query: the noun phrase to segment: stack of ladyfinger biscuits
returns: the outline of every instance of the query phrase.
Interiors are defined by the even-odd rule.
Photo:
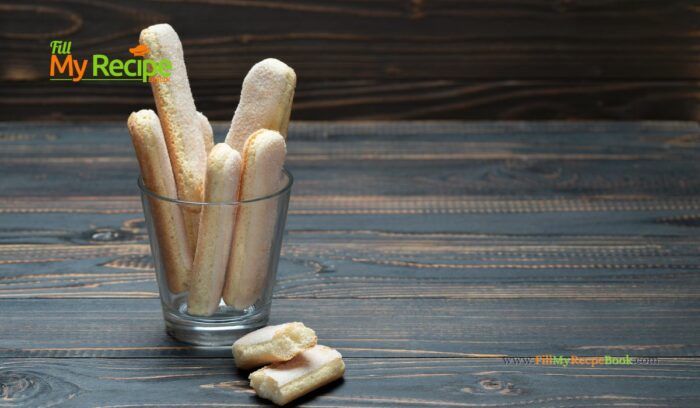
[[[169,24],[160,24],[143,29],[139,42],[148,48],[147,58],[158,60],[167,59],[173,64],[169,81],[151,83],[157,111],[143,110],[130,114],[128,124],[145,187],[155,194],[184,201],[229,203],[267,196],[280,190],[284,179],[282,170],[286,154],[286,137],[296,80],[295,72],[280,60],[266,59],[256,64],[245,77],[240,98],[225,143],[214,144],[212,128],[204,115],[196,110],[185,67],[182,46],[177,34]],[[161,200],[150,200],[152,217],[170,292],[176,293],[187,292],[187,313],[197,316],[208,316],[216,312],[222,298],[226,304],[242,311],[254,304],[264,290],[276,222],[277,203],[273,200],[263,200],[252,205],[177,205]]]
[[[242,369],[250,369],[268,365],[249,374],[250,384],[260,397],[270,400],[279,405],[283,405],[344,376],[345,365],[340,353],[334,349],[317,344],[317,338],[314,331],[298,322],[293,322],[263,328],[245,335],[234,343],[232,348],[236,365]]]

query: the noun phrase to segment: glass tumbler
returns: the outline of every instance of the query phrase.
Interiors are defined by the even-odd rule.
[[[191,344],[205,346],[229,346],[240,336],[268,324],[273,289],[281,248],[293,177],[285,168],[278,191],[266,196],[238,202],[222,203],[185,201],[158,195],[145,187],[141,177],[138,182],[157,280],[167,333],[176,339]],[[213,240],[220,239],[213,252],[217,260],[199,259],[193,268],[192,261],[195,257],[194,243],[188,241],[185,225],[188,216],[197,218],[206,208],[212,213],[225,214],[221,219],[232,221],[230,226],[222,223],[214,234],[208,234]],[[202,283],[199,275],[197,295],[189,296],[196,274],[196,265],[217,263],[224,264],[225,273]],[[231,236],[231,245],[221,245],[227,235]],[[208,305],[203,313],[201,305],[203,297]],[[188,311],[188,297],[191,303]]]

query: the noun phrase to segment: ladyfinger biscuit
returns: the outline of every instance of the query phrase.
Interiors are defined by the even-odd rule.
[[[242,151],[247,138],[256,131],[260,129],[268,129],[277,131],[286,138],[296,81],[296,75],[293,69],[277,59],[269,58],[255,64],[245,77],[242,87],[241,96],[225,141],[237,150]]]
[[[290,361],[273,364],[255,371],[249,376],[251,387],[255,389],[256,394],[262,398],[268,399],[281,406],[310,392],[342,377],[345,370],[345,365],[341,354],[335,350],[325,346],[317,345],[300,353]]]
[[[242,310],[254,304],[263,291],[267,276],[271,247],[274,236],[277,217],[277,200],[269,199],[242,204],[238,212],[231,253],[229,260],[223,298],[227,304],[237,309]],[[261,129],[250,136],[245,145],[243,153],[243,171],[239,196],[239,202],[265,196],[278,191],[282,178],[282,169],[286,154],[286,146],[283,137],[276,131]]]
[[[201,211],[198,236],[188,298],[188,313],[192,315],[209,316],[215,312],[220,302],[234,227],[236,207],[232,205],[207,205]],[[219,143],[212,150],[208,158],[207,169],[205,181],[205,196],[206,202],[230,203],[236,201],[242,168],[242,161],[239,153],[225,143]]]
[[[128,126],[140,168],[145,188],[161,196],[173,198],[177,196],[175,182],[161,126],[157,116],[152,110],[142,110],[129,115]],[[176,204],[156,199],[150,199],[150,206],[160,252],[170,291],[177,293],[186,290],[192,263],[192,254],[188,242],[181,211]]]
[[[214,142],[213,131],[212,127],[209,121],[205,115],[200,112],[196,112],[199,119],[199,123],[205,145],[205,150],[208,156],[214,146]]]
[[[178,199],[201,202],[204,196],[203,190],[207,156],[206,155],[205,139],[202,135],[202,129],[190,88],[184,61],[182,46],[177,34],[169,24],[157,24],[140,31],[140,43],[148,47],[146,57],[155,60],[168,59],[172,65],[171,74],[168,81],[157,81],[151,82],[152,89],[169,153],[177,187]],[[191,247],[196,243],[199,206],[185,207],[185,223]]]
[[[233,344],[232,349],[236,365],[242,369],[248,369],[272,363],[288,361],[304,350],[316,345],[317,338],[315,332],[300,322],[293,322],[280,325],[268,326],[247,334],[239,339]]]

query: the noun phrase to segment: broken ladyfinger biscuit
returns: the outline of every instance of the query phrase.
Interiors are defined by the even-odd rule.
[[[247,139],[243,152],[243,169],[240,188],[239,199],[242,203],[238,212],[223,294],[224,301],[230,306],[242,310],[254,304],[263,292],[269,273],[270,252],[273,244],[277,222],[278,199],[267,199],[244,203],[244,201],[267,196],[279,190],[282,177],[282,169],[286,154],[286,145],[283,137],[276,131],[261,129],[253,134]]]
[[[199,225],[198,236],[187,303],[189,315],[209,316],[215,312],[220,302],[231,245],[236,209],[235,205],[214,205],[203,206]],[[236,201],[238,193],[238,184],[241,176],[242,164],[240,154],[225,143],[219,143],[211,151],[208,157],[207,169],[205,181],[205,198],[207,203],[231,203]]]
[[[226,138],[226,142],[241,153],[247,138],[256,131],[260,129],[268,129],[277,131],[286,139],[292,104],[296,83],[296,75],[293,69],[277,59],[269,58],[254,65],[247,74],[243,82],[241,95]]]
[[[249,377],[251,386],[259,397],[271,400],[278,405],[283,405],[329,383],[343,377],[345,366],[341,354],[335,350],[325,346],[317,345],[300,353],[290,361],[270,365],[253,372]]]
[[[176,198],[177,192],[170,161],[159,119],[153,110],[141,110],[130,115],[127,122],[139,165],[144,185],[148,190],[160,196],[171,198]],[[182,213],[176,204],[158,199],[149,199],[150,206],[159,248],[170,291],[177,293],[186,290],[192,263],[192,255],[185,229]]]
[[[152,81],[151,86],[173,169],[179,199],[188,201],[201,202],[204,197],[204,181],[207,157],[205,137],[202,133],[201,120],[197,112],[187,76],[182,45],[177,34],[169,24],[157,24],[142,30],[140,36],[140,43],[148,48],[147,57],[156,60],[168,59],[172,65],[171,74],[168,81]],[[191,249],[196,245],[197,230],[200,206],[184,206],[185,224]]]
[[[293,322],[278,325],[268,326],[249,333],[239,339],[233,344],[232,349],[236,365],[242,369],[249,369],[276,362],[288,361],[304,350],[316,345],[317,339],[315,332],[300,322]]]

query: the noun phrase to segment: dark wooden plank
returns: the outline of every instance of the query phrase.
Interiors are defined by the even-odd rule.
[[[277,298],[400,298],[423,297],[466,299],[478,298],[551,299],[570,297],[589,300],[678,298],[696,301],[698,294],[697,231],[700,209],[700,173],[698,126],[692,123],[607,123],[567,124],[414,122],[397,124],[302,123],[292,127],[289,164],[296,176],[277,290]],[[4,197],[0,199],[0,236],[1,298],[99,297],[150,298],[157,297],[139,200],[134,195],[137,170],[123,124],[89,126],[0,124],[0,164]],[[226,123],[215,126],[220,136],[225,130]]]
[[[532,80],[518,79],[473,81],[436,79],[416,80],[325,80],[315,84],[300,76],[292,116],[293,120],[399,120],[422,119],[497,120],[567,120],[571,119],[660,120],[698,120],[700,89],[696,80],[660,80],[634,81],[621,79],[600,81],[586,80],[569,81],[544,79]],[[81,121],[125,120],[130,112],[155,107],[149,86],[130,84],[115,85],[50,83],[44,79],[32,81],[0,81],[0,120],[36,120]],[[240,80],[195,80],[191,84],[198,108],[213,120],[230,121],[240,94]],[[636,66],[628,72],[641,72]]]
[[[455,407],[496,406],[553,407],[615,407],[620,405],[694,407],[700,403],[700,394],[696,385],[700,379],[698,361],[683,359],[661,359],[657,365],[613,366],[592,369],[584,367],[508,366],[496,359],[346,359],[347,370],[345,378],[305,397],[291,406],[328,407],[424,407],[428,406]],[[230,359],[179,359],[123,360],[8,359],[0,363],[0,383],[4,384],[3,401],[11,406],[88,406],[105,407],[208,406],[253,407],[268,404],[256,397],[248,386],[246,374],[235,369]]]
[[[700,47],[696,34],[698,9],[692,0],[621,2],[606,0],[593,2],[507,1],[473,2],[437,1],[374,1],[350,0],[328,4],[304,0],[255,2],[241,1],[182,1],[148,2],[129,0],[117,3],[56,1],[2,4],[0,69],[0,120],[35,119],[122,119],[132,110],[153,105],[147,85],[55,84],[48,83],[48,41],[55,39],[72,39],[74,55],[84,58],[96,52],[126,59],[142,28],[156,22],[169,22],[180,32],[198,106],[213,119],[230,119],[243,75],[254,62],[272,55],[286,61],[298,71],[300,82],[295,119],[410,118],[494,119],[498,118],[555,119],[560,118],[698,119],[697,79],[700,66],[694,52]]]
[[[679,229],[690,232],[685,236],[664,237],[660,236],[638,237],[620,234],[598,235],[501,235],[490,233],[473,234],[454,232],[401,232],[376,230],[324,230],[292,229],[288,231],[279,266],[276,295],[280,299],[311,298],[438,298],[461,299],[505,298],[512,299],[555,299],[570,298],[590,300],[628,299],[636,300],[669,298],[695,300],[700,298],[697,257],[698,238],[694,228],[681,225],[648,229],[659,231]],[[141,220],[130,222],[119,228],[111,228],[103,220],[100,228],[78,232],[31,229],[4,232],[0,237],[4,242],[33,242],[0,245],[0,298],[153,298],[158,297],[150,252]],[[532,230],[525,220],[531,214],[526,214],[516,220]],[[62,243],[40,243],[43,241],[62,241]]]
[[[450,122],[408,122],[400,124],[370,122],[361,124],[296,123],[291,127],[288,165],[298,178],[294,188],[295,196],[341,195],[460,196],[467,198],[489,195],[523,198],[586,194],[590,196],[653,195],[656,199],[700,193],[700,181],[691,175],[700,171],[697,158],[700,145],[699,131],[696,123],[679,122],[638,124],[605,122],[570,125],[561,122],[529,125],[522,123],[501,124]],[[4,197],[17,196],[134,196],[136,191],[134,184],[138,171],[124,122],[106,125],[23,125],[15,123],[0,124],[0,171],[4,176],[0,182]],[[228,125],[219,122],[216,127],[217,138],[222,139]]]
[[[506,366],[499,356],[570,355],[698,356],[698,212],[698,126],[690,123],[477,124],[415,122],[398,124],[298,124],[293,129],[289,163],[297,179],[271,322],[302,320],[315,329],[324,343],[337,348],[349,359],[346,380],[301,401],[308,406],[614,406],[618,404],[696,406],[697,359],[665,359],[653,367],[569,368]],[[150,406],[161,404],[255,406],[261,404],[244,385],[245,374],[233,370],[228,348],[194,349],[171,340],[164,332],[133,180],[137,172],[122,124],[100,126],[0,124],[0,167],[4,174],[0,207],[0,376],[4,398],[17,405]],[[216,125],[220,136],[227,124]]]
[[[670,297],[589,299],[572,294],[550,298],[503,298],[495,295],[465,299],[416,298],[412,299],[274,299],[271,323],[299,320],[314,328],[323,343],[336,348],[349,357],[421,357],[532,356],[551,353],[584,355],[621,354],[644,356],[698,356],[700,341],[699,301],[695,299]],[[230,348],[193,349],[166,336],[158,299],[2,299],[0,303],[3,313],[0,319],[0,357],[99,357],[132,358],[182,356],[225,357],[230,355]]]
[[[123,57],[130,55],[126,49],[138,41],[138,31],[150,24],[167,21],[177,29],[182,40],[191,77],[198,79],[239,79],[255,61],[273,55],[289,62],[310,82],[321,79],[414,78],[464,79],[469,78],[648,78],[697,78],[698,62],[689,51],[699,46],[695,33],[698,11],[691,1],[621,3],[609,0],[588,4],[555,4],[542,0],[514,3],[503,0],[486,3],[467,3],[448,1],[409,3],[394,0],[369,3],[355,0],[322,4],[309,1],[272,1],[259,4],[238,1],[226,2],[177,1],[165,2],[142,2],[128,0],[115,4],[103,3],[75,4],[65,0],[37,5],[3,5],[3,29],[0,33],[6,41],[1,55],[8,68],[3,73],[3,79],[42,79],[46,77],[46,58],[49,40],[66,38],[73,41],[72,52],[78,56],[101,52]]]

